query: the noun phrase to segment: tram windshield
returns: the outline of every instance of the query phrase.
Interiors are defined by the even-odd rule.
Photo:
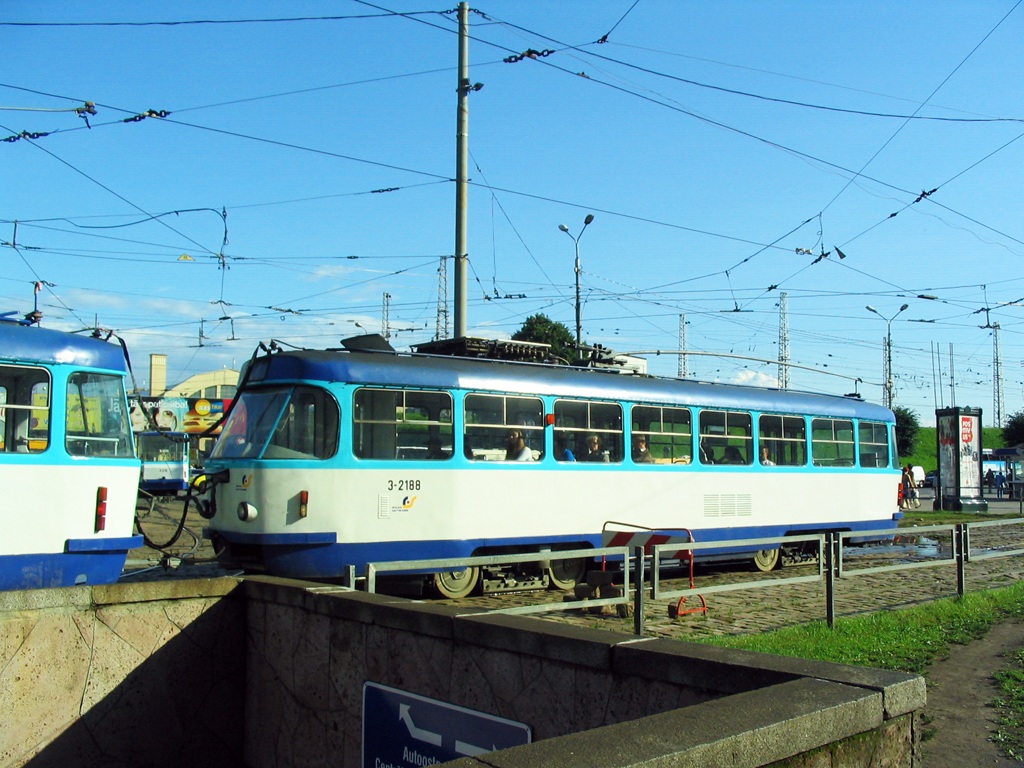
[[[292,387],[277,387],[245,391],[233,406],[232,410],[212,451],[211,458],[231,459],[248,458],[281,459],[326,459],[336,454],[338,444],[339,410],[336,402],[326,391],[312,387],[296,386]]]

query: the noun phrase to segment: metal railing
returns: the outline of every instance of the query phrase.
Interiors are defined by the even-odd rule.
[[[613,597],[567,599],[563,601],[485,610],[486,613],[520,615],[632,604],[635,635],[643,635],[645,601],[683,598],[743,590],[776,588],[785,585],[825,581],[825,619],[832,628],[836,617],[835,602],[837,585],[841,580],[924,568],[956,566],[957,596],[962,597],[967,591],[966,563],[1024,555],[1024,547],[971,552],[971,531],[975,529],[1024,525],[1023,518],[1016,519],[877,530],[709,542],[674,542],[652,546],[645,550],[644,546],[550,551],[453,559],[412,560],[370,563],[367,567],[366,591],[375,592],[377,575],[388,572],[425,573],[456,570],[478,566],[535,563],[545,567],[553,560],[607,558],[623,561],[621,595]],[[678,553],[689,551],[693,556],[704,550],[742,547],[756,549],[782,548],[800,544],[809,553],[816,549],[817,573],[788,576],[763,574],[758,578],[725,584],[694,586],[687,589],[667,590],[662,587],[662,567],[678,568]],[[911,562],[906,561],[852,568],[844,557],[844,543],[854,539],[902,537],[916,537],[933,533],[949,540],[949,553]],[[662,566],[664,552],[672,552],[671,566]],[[355,570],[350,568],[348,585],[355,586]],[[642,588],[650,572],[650,590]]]

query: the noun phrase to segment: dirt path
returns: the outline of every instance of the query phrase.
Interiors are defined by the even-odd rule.
[[[936,732],[922,744],[923,765],[927,768],[962,768],[966,766],[989,766],[1019,768],[1023,763],[1005,758],[990,739],[997,729],[997,713],[990,705],[999,693],[992,674],[1007,665],[1009,656],[1024,644],[1024,625],[1017,622],[1007,622],[993,627],[985,637],[966,645],[953,647],[948,658],[934,663],[925,674],[928,684],[926,715],[932,721],[925,727]]]

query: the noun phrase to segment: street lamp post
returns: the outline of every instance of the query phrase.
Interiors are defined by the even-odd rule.
[[[579,248],[579,241],[587,227],[594,219],[594,214],[589,214],[585,217],[583,226],[577,236],[572,235],[567,225],[563,224],[559,225],[559,229],[565,233],[574,241],[575,249],[575,303],[576,347],[577,356],[581,354],[582,344],[581,305],[580,280],[581,268]]]
[[[872,305],[867,305],[866,309],[882,318],[887,323],[885,354],[885,360],[886,366],[884,388],[884,400],[883,404],[889,409],[893,408],[894,392],[894,379],[892,369],[892,350],[891,325],[894,319],[901,313],[909,307],[905,302],[892,317],[887,318],[880,313]]]

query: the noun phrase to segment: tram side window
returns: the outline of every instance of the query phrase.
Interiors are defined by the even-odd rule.
[[[450,393],[443,391],[421,390],[396,390],[363,388],[356,391],[354,400],[353,451],[358,458],[384,460],[446,460],[452,457],[453,450],[452,401]]]
[[[333,457],[337,451],[339,427],[339,410],[336,402],[326,391],[316,388],[299,386],[293,390],[262,455],[266,459],[325,459]]]
[[[649,452],[654,463],[676,463],[689,464],[692,459],[692,427],[690,410],[683,408],[653,406],[633,406],[631,413],[632,436],[634,441],[640,438],[646,439]]]
[[[700,414],[700,454],[701,462],[707,464],[748,465],[752,463],[752,421],[750,413],[742,412],[703,410]]]
[[[806,426],[804,417],[772,415],[765,414],[759,417],[759,443],[762,455],[762,464],[768,464],[764,460],[765,448],[767,460],[778,466],[804,466],[807,462],[807,449]]]
[[[46,450],[49,444],[50,400],[50,377],[46,369],[5,365],[0,367],[0,452],[37,453]]]
[[[889,443],[889,432],[886,423],[861,421],[858,428],[860,464],[862,467],[885,468],[890,466]]]
[[[67,387],[65,446],[70,455],[115,458],[135,457],[134,448],[122,378],[114,375],[85,372],[75,372],[69,376]]]
[[[815,466],[839,466],[846,467],[854,465],[854,434],[852,421],[844,420],[816,418],[812,420],[812,460]]]
[[[540,460],[544,451],[544,420],[543,403],[539,398],[504,395],[466,394],[464,406],[465,429],[463,450],[466,457],[476,461],[501,461],[509,459],[509,437],[512,432],[521,432],[532,460]]]
[[[557,400],[554,405],[556,444],[564,444],[574,455],[576,461],[622,462],[623,458],[623,422],[621,405],[614,403],[574,400]],[[593,448],[593,438],[597,438],[597,448]]]

